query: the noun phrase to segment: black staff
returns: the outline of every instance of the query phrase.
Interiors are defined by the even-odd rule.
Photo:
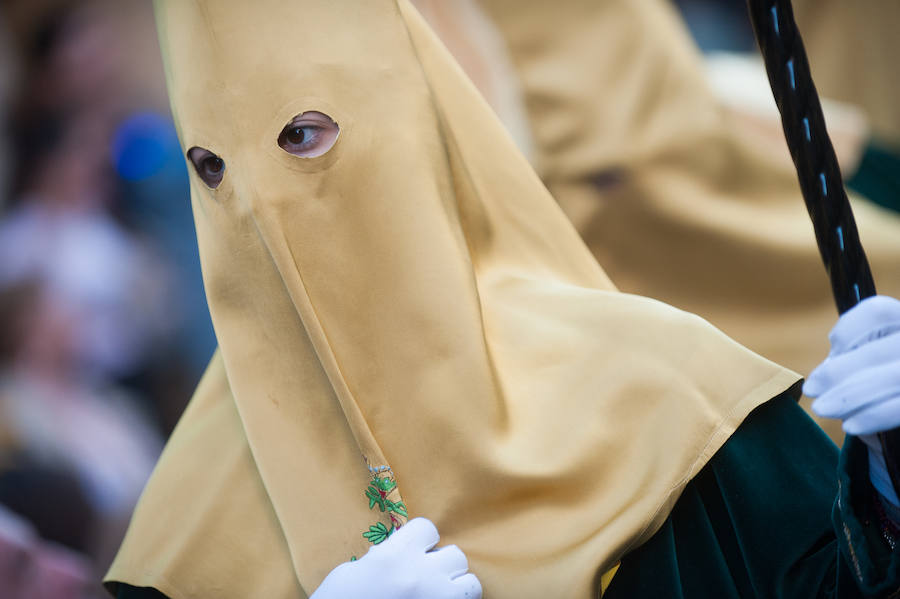
[[[748,0],[748,7],[757,41],[764,59],[772,91],[779,109],[788,146],[797,171],[801,189],[814,229],[820,253],[829,276],[838,312],[843,313],[864,299],[876,294],[873,278],[860,241],[833,147],[827,132],[818,94],[813,83],[803,43],[795,22],[790,0]],[[900,495],[900,428],[879,434],[886,463],[895,491]]]

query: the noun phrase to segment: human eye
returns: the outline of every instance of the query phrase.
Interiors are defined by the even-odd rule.
[[[308,111],[293,118],[283,129],[279,135],[278,140],[279,146],[287,152],[298,157],[311,158],[319,156],[327,152],[336,142],[339,132],[339,127],[336,122],[327,115],[317,111]]]
[[[190,149],[187,154],[198,175],[210,189],[215,189],[221,183],[225,170],[225,162],[219,156],[204,148],[195,146]]]

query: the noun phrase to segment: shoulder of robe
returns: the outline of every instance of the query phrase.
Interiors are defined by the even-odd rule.
[[[296,580],[289,553],[277,519],[258,473],[239,418],[219,353],[213,358],[197,390],[168,443],[135,511],[123,544],[105,579],[106,586],[115,593],[119,583],[158,589],[171,599],[187,599],[195,597],[243,598],[257,596],[295,598],[305,596]]]

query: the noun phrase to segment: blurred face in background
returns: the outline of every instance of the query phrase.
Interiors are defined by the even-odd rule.
[[[108,119],[98,114],[81,114],[68,123],[61,143],[43,156],[35,167],[33,190],[41,201],[55,205],[62,209],[75,210],[102,209],[108,205],[112,198],[109,146],[111,131]]]

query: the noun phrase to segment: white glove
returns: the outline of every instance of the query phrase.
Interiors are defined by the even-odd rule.
[[[870,478],[875,488],[894,505],[900,506],[898,498],[888,475],[877,434],[900,426],[900,301],[886,296],[875,296],[866,299],[842,315],[829,336],[832,348],[828,357],[810,375],[802,388],[805,394],[816,399],[811,407],[818,416],[843,420],[843,430],[849,434],[858,436],[869,448]]]
[[[439,534],[433,523],[424,518],[415,518],[400,528],[380,544],[372,546],[365,555],[358,560],[344,563],[333,569],[309,599],[481,599],[482,587],[475,575],[467,572],[469,563],[462,551],[454,545],[431,551],[439,540]]]

